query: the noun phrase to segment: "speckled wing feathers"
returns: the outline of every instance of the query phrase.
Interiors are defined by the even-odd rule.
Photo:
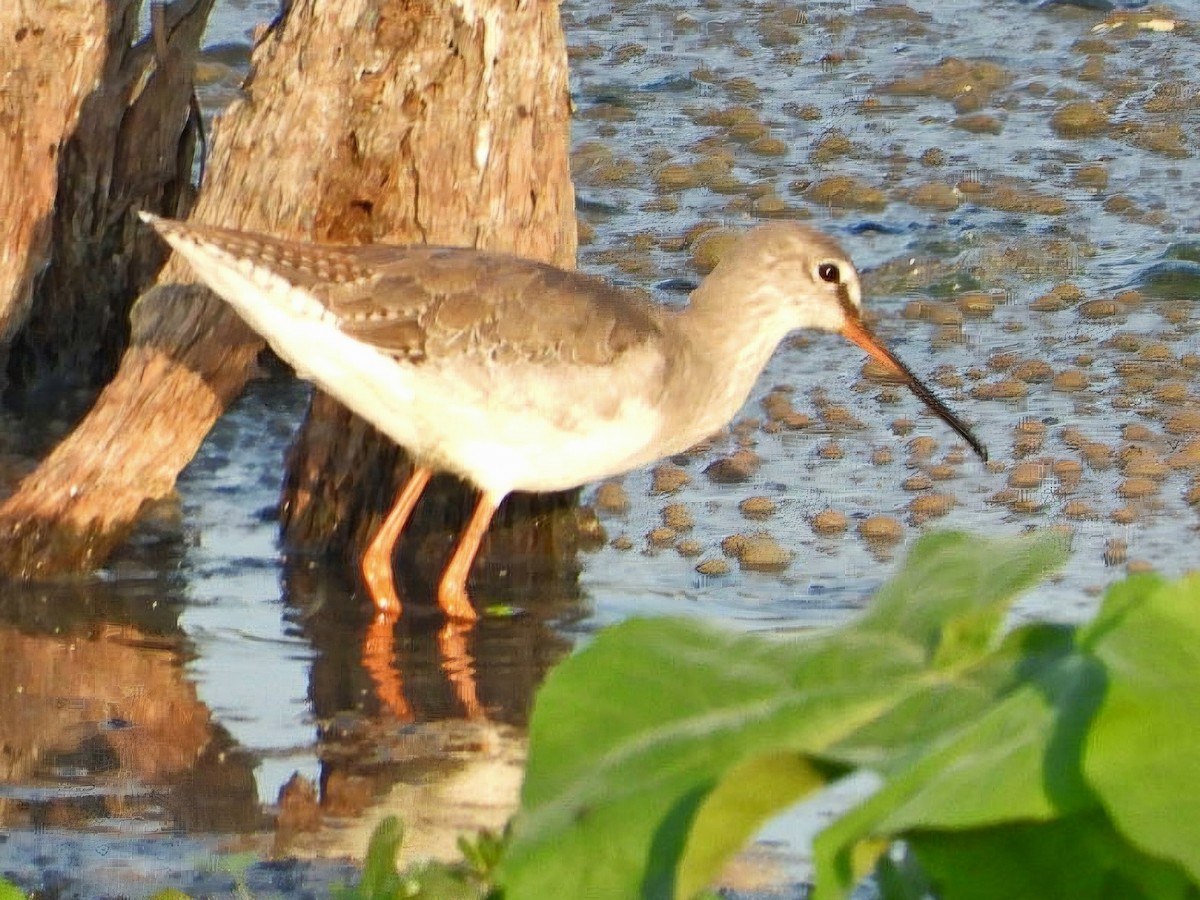
[[[377,268],[373,284],[330,287],[320,296],[340,319],[341,330],[382,350],[416,362],[428,355],[444,362],[460,356],[499,362],[546,362],[564,360],[584,365],[602,365],[659,334],[659,314],[647,298],[626,296],[600,280],[514,257],[450,248],[413,247]]]
[[[431,358],[448,365],[457,356],[481,361],[573,362],[583,365],[606,365],[628,350],[659,338],[662,312],[645,296],[615,289],[602,280],[509,255],[446,247],[374,245],[312,245],[197,224],[155,220],[155,227],[209,243],[234,256],[270,269],[320,302],[334,316],[341,331],[401,360],[416,364]]]

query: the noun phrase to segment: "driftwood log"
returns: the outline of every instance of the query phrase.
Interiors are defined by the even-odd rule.
[[[570,266],[575,248],[573,196],[568,167],[569,104],[565,47],[555,2],[511,5],[495,0],[459,4],[434,0],[298,0],[256,48],[244,95],[223,113],[214,130],[208,173],[193,215],[201,221],[307,239],[337,242],[422,242],[488,247]],[[99,565],[126,535],[144,503],[167,495],[213,423],[249,379],[262,343],[226,307],[197,285],[184,263],[171,260],[133,309],[130,344],[114,377],[78,426],[0,507],[0,573],[31,579],[87,571]],[[396,456],[384,440],[329,401],[317,398],[292,456],[284,518],[290,533],[317,547],[360,539],[391,501]],[[149,207],[173,215],[164,197]]]

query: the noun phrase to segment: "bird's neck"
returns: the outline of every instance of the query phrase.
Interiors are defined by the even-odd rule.
[[[673,380],[673,388],[680,396],[671,398],[669,406],[673,413],[672,427],[678,430],[681,442],[686,441],[684,449],[720,430],[739,412],[786,329],[747,310],[730,310],[730,304],[707,302],[710,298],[693,295],[693,302],[675,314],[675,324],[681,336],[680,346],[686,348],[676,359],[680,370]]]

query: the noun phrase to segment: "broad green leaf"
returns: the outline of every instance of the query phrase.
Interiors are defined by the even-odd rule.
[[[875,720],[866,724],[826,751],[825,757],[845,765],[868,768],[885,776],[927,754],[962,725],[971,724],[1001,697],[1024,684],[1038,673],[1054,672],[1065,656],[1074,653],[1074,629],[1064,625],[1035,623],[1010,633],[998,649],[971,667],[960,671],[953,678],[941,673],[934,673],[920,690],[902,699]]]
[[[1081,635],[1081,643],[1105,666],[1108,687],[1083,751],[1083,770],[1118,829],[1143,850],[1177,861],[1200,883],[1200,576],[1195,575],[1169,584],[1156,579],[1131,579],[1111,592],[1095,625]]]
[[[690,621],[628,622],[600,634],[592,645],[557,667],[539,693],[530,728],[530,757],[512,845],[499,874],[510,900],[551,896],[670,898],[679,890],[676,867],[704,801],[735,765],[763,754],[792,753],[837,764],[839,746],[864,750],[853,738],[900,707],[938,704],[940,729],[953,729],[976,719],[1002,677],[986,684],[971,680],[1016,590],[1031,583],[1062,556],[1060,542],[1025,538],[993,542],[945,534],[923,539],[894,585],[882,590],[884,613],[874,608],[858,623],[798,640],[784,641],[722,634]],[[762,817],[787,804],[786,794],[753,805]],[[873,751],[883,761],[897,756],[877,729]],[[942,619],[956,623],[948,640],[937,626]],[[710,849],[709,858],[718,859],[736,847]],[[900,741],[915,739],[895,718]],[[941,668],[928,669],[936,655]]]
[[[703,802],[697,812],[678,869],[677,898],[690,898],[713,882],[733,854],[748,841],[771,815],[825,786],[829,775],[826,769],[795,753],[768,753],[745,761],[731,768]]]
[[[928,738],[924,747],[910,754],[908,767],[893,766],[880,790],[818,835],[814,843],[817,898],[841,897],[876,864],[875,854],[888,842],[918,830],[976,829],[1015,821],[1048,820],[1095,808],[1095,802],[1078,771],[1078,749],[1104,686],[1103,673],[1095,662],[1073,651],[1062,630],[1035,625],[1014,634],[1004,644],[1006,650],[1021,649],[1025,654],[1012,657],[1010,665],[1021,672],[1021,681],[971,718]]]
[[[1180,900],[1196,896],[1194,887],[1179,868],[1141,853],[1118,836],[1104,815],[1096,811],[1043,823],[1019,822],[987,828],[948,832],[913,832],[906,836],[907,847],[919,862],[939,900],[1044,900],[1058,897],[1073,900]]]
[[[957,532],[942,532],[925,536],[915,544],[903,570],[879,591],[860,624],[862,628],[875,629],[905,636],[923,649],[929,660],[940,669],[971,663],[993,647],[1011,603],[1017,594],[1063,563],[1066,557],[1066,538],[1051,532],[989,541]]]
[[[631,621],[603,632],[588,648],[558,666],[539,693],[530,727],[530,755],[512,845],[500,869],[509,898],[539,898],[557,893],[593,898],[674,897],[676,865],[700,804],[730,766],[763,751],[807,752],[829,746],[915,688],[921,670],[909,647],[884,635],[836,632],[789,642],[723,634],[691,621]]]

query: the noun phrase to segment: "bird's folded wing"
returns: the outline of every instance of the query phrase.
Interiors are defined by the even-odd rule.
[[[454,248],[416,247],[403,249],[366,246],[354,250],[371,277],[320,285],[314,292],[336,317],[343,332],[390,354],[417,364],[430,358],[447,365],[456,359],[497,362],[569,362],[584,366],[606,365],[628,351],[653,347],[660,337],[662,313],[646,296],[613,288],[602,280],[515,257]]]

